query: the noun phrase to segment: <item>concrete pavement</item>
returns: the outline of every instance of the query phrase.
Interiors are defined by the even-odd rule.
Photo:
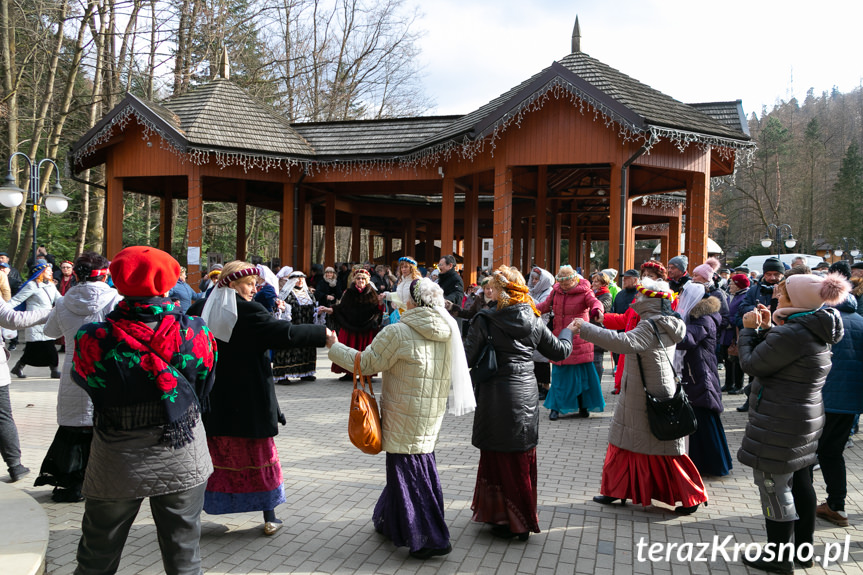
[[[527,543],[494,539],[486,526],[470,523],[470,507],[479,452],[470,445],[472,416],[446,416],[436,452],[454,550],[450,555],[422,562],[409,557],[406,548],[397,548],[375,532],[370,522],[372,510],[385,481],[384,455],[367,456],[352,446],[347,438],[347,412],[352,384],[336,380],[321,349],[317,382],[277,386],[277,393],[288,422],[276,439],[282,464],[288,501],[276,510],[286,526],[273,537],[262,536],[262,515],[253,513],[219,516],[203,515],[202,555],[206,574],[357,573],[543,573],[747,573],[741,562],[727,562],[719,552],[715,561],[694,561],[673,550],[670,561],[639,561],[638,543],[697,543],[732,537],[732,543],[764,542],[764,524],[750,470],[737,463],[728,478],[704,478],[711,502],[690,517],[677,517],[662,506],[599,506],[590,500],[598,491],[610,417],[616,402],[608,370],[603,381],[607,410],[586,420],[564,417],[552,423],[543,408],[538,453],[540,534],[533,534]],[[50,531],[46,560],[46,573],[64,575],[73,572],[83,504],[58,504],[50,501],[51,488],[31,486],[56,429],[55,415],[57,380],[44,379],[49,369],[27,367],[27,380],[12,379],[11,397],[21,439],[24,463],[34,472],[13,486],[36,500],[48,516]],[[848,560],[828,567],[830,573],[863,574],[863,436],[859,444],[846,452],[849,492],[847,505],[851,526],[843,529],[818,519],[816,527],[816,554],[821,554],[825,543],[842,543],[849,536]],[[161,574],[162,566],[149,507],[145,502],[127,541],[119,574]],[[722,416],[732,454],[737,453],[746,418],[732,409],[742,403],[742,396],[725,396],[727,412]],[[17,518],[4,504],[0,509],[0,540],[15,535]],[[826,496],[820,472],[815,473],[819,502]],[[7,572],[5,558],[0,554],[0,572]],[[641,557],[647,559],[647,547],[641,546]],[[13,353],[12,363],[20,356],[20,349]],[[817,566],[806,573],[825,572]]]

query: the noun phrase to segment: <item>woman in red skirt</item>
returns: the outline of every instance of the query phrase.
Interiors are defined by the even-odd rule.
[[[379,330],[380,326],[383,307],[374,288],[370,284],[370,272],[364,268],[358,267],[353,270],[348,280],[349,287],[345,290],[339,303],[330,307],[321,306],[318,310],[331,314],[338,328],[338,340],[347,346],[361,352],[370,344]],[[352,380],[352,373],[333,362],[331,369],[334,373],[345,374],[339,379],[347,381]]]
[[[695,512],[699,505],[707,502],[707,495],[701,478],[694,464],[686,454],[684,439],[661,441],[651,433],[647,417],[645,387],[659,399],[672,397],[676,388],[671,360],[674,356],[675,345],[682,340],[686,332],[685,323],[670,309],[673,295],[666,282],[643,279],[631,307],[642,320],[631,331],[619,333],[578,320],[574,321],[573,330],[583,339],[620,354],[626,354],[625,369],[622,380],[620,397],[614,412],[609,433],[609,444],[603,469],[600,495],[593,498],[596,503],[607,504],[628,499],[647,507],[653,499],[675,507],[676,514],[687,515]]]

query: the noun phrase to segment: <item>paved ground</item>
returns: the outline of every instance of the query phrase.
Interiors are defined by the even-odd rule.
[[[670,561],[638,562],[637,544],[642,538],[648,543],[708,542],[732,536],[739,543],[763,542],[765,535],[756,492],[747,469],[737,463],[730,477],[705,479],[711,502],[691,517],[677,517],[661,506],[601,507],[590,500],[598,491],[610,417],[616,401],[608,374],[603,382],[608,404],[606,411],[587,420],[564,418],[552,423],[543,409],[539,448],[539,510],[541,534],[531,536],[527,543],[497,541],[484,526],[470,523],[470,506],[479,452],[470,445],[471,416],[445,418],[436,453],[445,498],[454,551],[445,558],[418,562],[374,532],[370,519],[374,505],[385,481],[384,455],[366,456],[348,442],[346,426],[351,384],[335,380],[323,353],[319,354],[319,381],[278,387],[277,392],[288,422],[277,438],[289,501],[276,510],[286,526],[272,538],[261,535],[262,517],[256,513],[221,516],[203,515],[202,553],[208,574],[247,573],[544,573],[746,573],[746,567],[721,557],[709,562],[678,560],[675,550]],[[32,496],[47,510],[51,528],[46,569],[49,574],[64,575],[73,572],[83,504],[56,504],[50,500],[51,487],[32,487],[32,480],[55,432],[56,380],[46,380],[47,368],[26,368],[29,378],[12,382],[13,411],[20,430],[24,461],[35,473],[15,485]],[[849,493],[847,509],[853,526],[843,529],[817,519],[816,552],[822,553],[824,544],[851,539],[848,560],[829,567],[828,572],[863,574],[863,486],[863,436],[858,445],[847,451]],[[120,574],[153,574],[163,572],[152,520],[146,502],[126,544]],[[742,402],[741,396],[728,397],[723,418],[732,454],[740,445],[745,419],[733,409]],[[816,471],[816,488],[821,501],[824,497],[824,484]],[[824,572],[819,567],[806,572]]]

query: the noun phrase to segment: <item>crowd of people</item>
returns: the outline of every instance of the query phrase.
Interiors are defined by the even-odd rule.
[[[25,329],[24,352],[12,368],[0,356],[0,445],[12,482],[26,476],[9,399],[10,374],[26,379],[25,368],[45,367],[58,379],[57,431],[34,484],[54,486],[55,502],[86,502],[76,573],[116,571],[127,534],[144,497],[149,498],[167,573],[199,572],[200,515],[261,511],[264,535],[273,535],[283,526],[275,511],[286,500],[275,437],[286,421],[277,401],[275,385],[317,381],[317,348],[328,347],[333,372],[351,381],[358,366],[364,376],[381,376],[382,447],[386,454],[386,484],[372,515],[373,528],[420,560],[445,555],[452,550],[434,448],[445,416],[474,413],[471,442],[479,451],[472,521],[490,525],[494,537],[524,541],[541,529],[537,513],[539,420],[544,409],[549,420],[584,419],[607,409],[601,381],[606,369],[612,370],[614,404],[602,474],[594,501],[603,505],[662,502],[679,515],[692,515],[710,499],[702,477],[729,475],[735,466],[722,421],[724,395],[746,394],[748,421],[736,461],[751,469],[761,497],[768,543],[779,545],[812,543],[815,517],[848,527],[846,473],[843,454],[863,409],[863,263],[808,266],[768,257],[761,270],[723,268],[714,257],[692,267],[686,255],[641,264],[639,269],[582,271],[565,264],[553,273],[535,265],[525,272],[506,266],[480,274],[478,283],[465,286],[454,255],[444,255],[431,272],[406,255],[394,267],[346,264],[304,271],[235,261],[212,267],[196,288],[186,283],[186,272],[172,256],[154,248],[139,246],[123,249],[111,262],[91,251],[57,265],[44,249],[37,253],[26,278],[11,269],[6,254],[0,253],[0,321],[4,346],[14,349],[18,330]],[[696,430],[685,438],[659,439],[651,430],[645,401],[673,397],[681,385],[694,411]],[[483,381],[472,380],[470,370],[492,346],[497,370]],[[767,571],[791,572],[796,556],[744,562]],[[818,506],[811,478],[817,463],[827,485],[827,500]]]

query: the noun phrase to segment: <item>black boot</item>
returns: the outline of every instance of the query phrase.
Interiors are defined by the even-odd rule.
[[[60,379],[62,376],[61,372],[56,368],[51,368],[51,372],[50,377],[53,379]]]
[[[27,377],[23,372],[24,365],[22,361],[18,361],[14,367],[9,372],[13,374],[22,379]]]
[[[791,542],[792,537],[794,530],[794,521],[780,522],[765,519],[768,543],[772,543],[775,556],[772,560],[768,561],[762,556],[755,560],[749,560],[744,557],[742,559],[743,563],[750,567],[761,570],[774,573],[792,573],[794,569],[794,565],[792,557],[788,557],[788,550],[782,547]],[[782,553],[781,557],[778,555]]]

